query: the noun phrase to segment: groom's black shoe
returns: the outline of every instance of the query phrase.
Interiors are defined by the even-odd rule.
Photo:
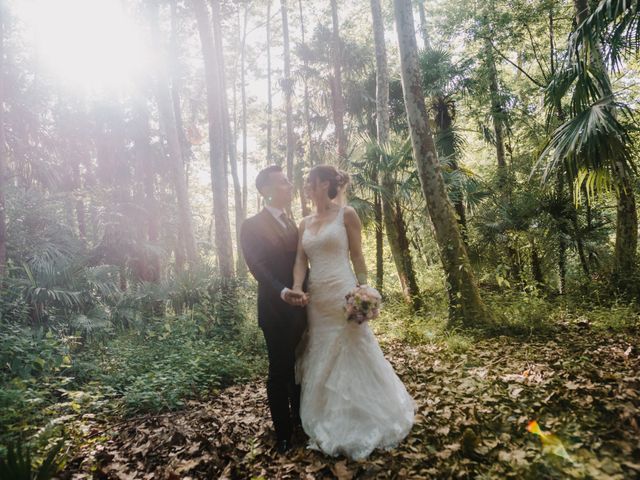
[[[291,448],[291,444],[290,440],[278,440],[276,446],[276,450],[278,454],[284,454],[288,452]]]

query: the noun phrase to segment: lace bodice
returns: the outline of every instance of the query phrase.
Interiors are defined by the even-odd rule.
[[[356,278],[351,267],[349,255],[348,235],[344,223],[344,206],[338,212],[334,220],[322,226],[316,233],[305,227],[302,239],[302,245],[309,260],[310,265],[309,280],[309,291],[313,308],[321,308],[323,316],[342,311],[345,296],[356,284]],[[342,314],[335,317],[342,321]]]

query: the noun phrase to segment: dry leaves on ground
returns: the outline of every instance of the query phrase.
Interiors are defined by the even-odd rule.
[[[297,434],[298,447],[285,456],[276,456],[262,381],[230,388],[208,402],[190,402],[184,411],[129,420],[113,428],[105,440],[85,446],[63,474],[62,478],[135,479],[243,478],[284,479],[454,478],[593,478],[623,479],[640,477],[640,431],[640,338],[638,334],[603,334],[566,327],[553,338],[522,340],[502,337],[479,341],[465,354],[454,354],[437,345],[410,346],[399,342],[384,345],[385,352],[418,404],[416,423],[409,437],[393,452],[375,452],[367,461],[355,462],[340,458],[330,458],[303,447],[304,434]],[[561,441],[571,460],[543,452],[540,440],[525,428],[530,420],[536,420],[544,430],[553,433]]]

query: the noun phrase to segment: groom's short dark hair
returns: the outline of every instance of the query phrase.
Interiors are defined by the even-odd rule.
[[[261,170],[258,174],[256,178],[256,182],[255,182],[257,190],[262,194],[263,188],[269,185],[270,181],[270,174],[277,172],[282,172],[282,167],[275,165],[271,165]]]

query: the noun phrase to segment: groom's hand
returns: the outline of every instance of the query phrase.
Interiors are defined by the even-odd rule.
[[[305,306],[308,302],[307,295],[303,291],[299,290],[292,290],[287,288],[283,292],[282,297],[284,301],[292,305],[297,306]]]

